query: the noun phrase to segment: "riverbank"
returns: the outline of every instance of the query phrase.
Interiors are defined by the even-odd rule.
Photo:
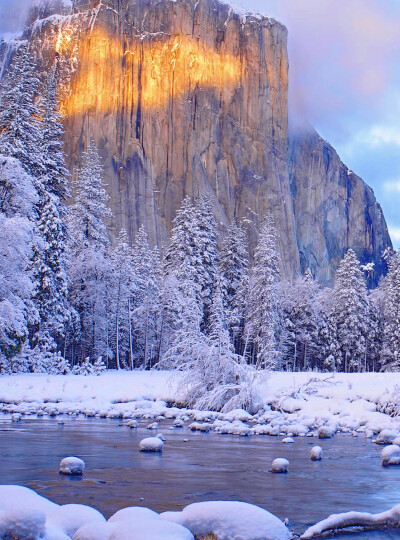
[[[275,435],[286,434],[291,436],[317,434],[319,429],[327,426],[326,435],[338,431],[373,437],[385,428],[400,432],[400,417],[395,416],[400,410],[400,373],[325,374],[305,373],[263,373],[258,384],[258,392],[261,398],[260,410],[254,416],[240,409],[223,414],[210,411],[197,411],[181,407],[183,393],[180,387],[181,374],[177,372],[148,371],[122,372],[111,371],[98,376],[52,376],[39,374],[0,376],[0,411],[16,415],[56,416],[60,414],[75,415],[82,414],[88,417],[120,418],[125,419],[146,418],[150,420],[166,418],[185,422],[192,421],[192,429],[244,435]]]

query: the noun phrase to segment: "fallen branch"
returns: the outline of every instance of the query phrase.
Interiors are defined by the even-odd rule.
[[[374,514],[350,511],[346,513],[334,514],[307,529],[303,535],[300,536],[301,540],[307,540],[317,537],[326,532],[332,532],[339,529],[344,529],[350,527],[362,527],[370,529],[389,528],[400,527],[400,505],[396,505],[392,509],[382,513]]]

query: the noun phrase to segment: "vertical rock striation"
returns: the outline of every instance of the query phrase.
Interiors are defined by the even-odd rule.
[[[43,76],[57,62],[61,83],[62,106],[65,117],[65,147],[71,171],[79,164],[81,153],[90,138],[94,140],[104,160],[111,205],[115,217],[112,227],[115,231],[124,226],[132,239],[141,224],[145,224],[153,242],[164,244],[167,240],[176,211],[184,197],[209,189],[215,199],[217,217],[222,229],[232,218],[248,223],[251,242],[255,242],[258,226],[268,211],[273,215],[278,229],[283,274],[289,279],[307,266],[311,266],[317,277],[329,282],[344,250],[352,246],[363,259],[376,262],[379,276],[380,251],[390,243],[384,219],[370,189],[341,163],[335,152],[315,134],[296,136],[289,145],[287,94],[288,84],[287,29],[277,21],[257,15],[240,15],[227,5],[214,0],[47,0],[32,11],[25,33]]]

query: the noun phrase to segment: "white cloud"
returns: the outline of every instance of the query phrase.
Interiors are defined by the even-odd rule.
[[[385,191],[391,193],[400,193],[400,179],[398,180],[391,180],[384,182],[383,186]]]
[[[361,142],[368,145],[372,147],[376,147],[389,145],[400,146],[400,128],[395,126],[375,125],[370,128],[369,131],[361,135]]]
[[[392,240],[393,244],[396,249],[396,247],[400,248],[400,227],[393,227],[389,225],[389,233]]]

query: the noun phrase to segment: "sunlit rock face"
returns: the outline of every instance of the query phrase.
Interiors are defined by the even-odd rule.
[[[111,228],[114,233],[123,225],[132,239],[140,225],[145,224],[153,242],[162,245],[167,241],[175,213],[185,195],[197,195],[207,188],[215,196],[216,214],[222,230],[234,218],[244,221],[248,227],[250,242],[254,245],[259,224],[268,212],[272,212],[278,231],[283,275],[289,279],[309,264],[319,278],[329,281],[340,258],[348,247],[354,247],[359,255],[378,261],[381,248],[390,243],[383,218],[375,211],[365,231],[367,218],[358,220],[364,210],[364,202],[360,196],[353,203],[352,194],[367,191],[362,181],[354,176],[355,190],[338,190],[335,183],[329,183],[323,166],[310,169],[312,160],[323,160],[323,147],[296,140],[289,149],[287,94],[288,85],[287,30],[279,22],[259,16],[242,16],[215,0],[48,0],[33,10],[25,33],[43,76],[57,63],[60,79],[61,108],[65,116],[65,147],[71,172],[77,165],[90,137],[97,144],[104,161],[110,204],[115,216]],[[330,211],[328,201],[342,196],[337,205],[346,209],[335,214]],[[342,166],[338,158],[330,164],[333,177]],[[314,200],[310,193],[309,182],[318,193]],[[357,233],[345,234],[356,223]],[[339,224],[325,225],[337,217]],[[328,236],[319,232],[329,229]],[[309,217],[315,209],[315,220]]]

